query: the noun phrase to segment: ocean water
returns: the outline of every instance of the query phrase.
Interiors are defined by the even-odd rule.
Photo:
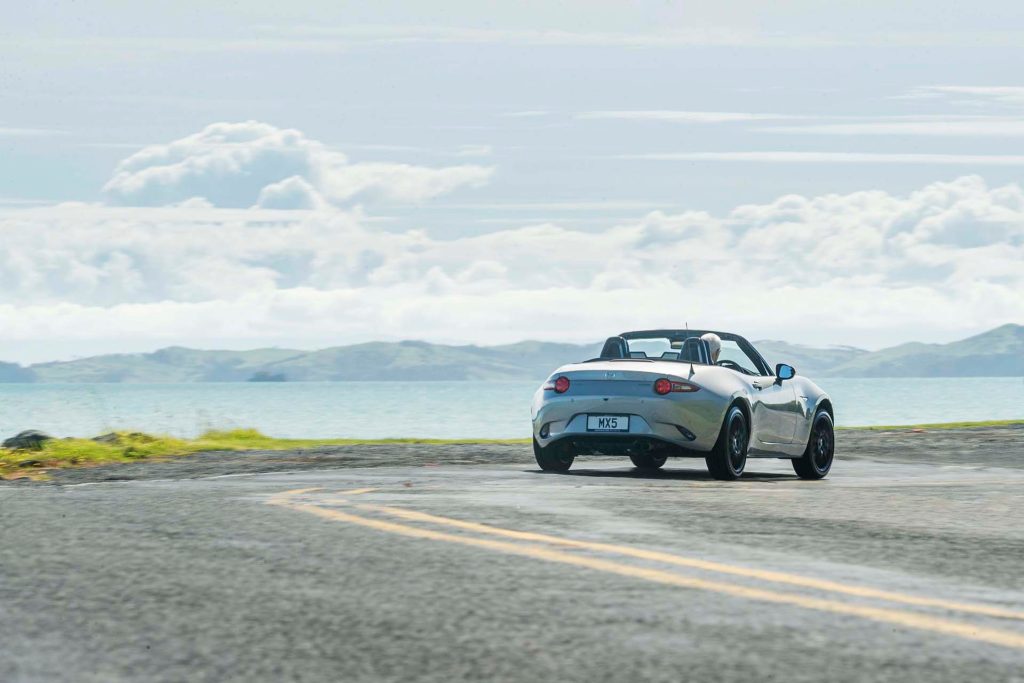
[[[530,435],[529,404],[538,382],[342,382],[334,383],[218,383],[145,385],[123,384],[0,384],[0,439],[26,429],[38,429],[57,436],[93,436],[118,428],[191,437],[211,428],[254,427],[271,436],[299,438],[371,438],[394,437],[453,438],[524,438]],[[817,381],[833,397],[839,426],[849,426],[1024,418],[1024,378],[833,379]]]

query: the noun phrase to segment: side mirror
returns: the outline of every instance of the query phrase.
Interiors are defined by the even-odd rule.
[[[781,363],[776,365],[775,373],[779,382],[791,379],[797,374],[795,370],[791,365]]]

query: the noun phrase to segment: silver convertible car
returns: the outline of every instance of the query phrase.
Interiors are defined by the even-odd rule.
[[[531,410],[536,461],[543,470],[567,471],[577,455],[627,455],[637,468],[654,469],[662,467],[669,456],[705,458],[710,473],[718,479],[737,479],[743,474],[748,457],[790,458],[796,474],[805,479],[821,479],[829,473],[834,455],[834,414],[831,399],[815,384],[784,363],[771,367],[748,341],[735,334],[716,332],[722,343],[715,363],[708,342],[701,338],[708,330],[669,330],[630,331],[607,339],[599,358],[559,367],[535,394]]]

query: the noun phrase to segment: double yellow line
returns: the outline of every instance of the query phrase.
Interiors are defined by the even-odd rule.
[[[938,609],[994,618],[1024,621],[1024,612],[988,605],[912,595],[774,571],[749,568],[623,545],[582,541],[537,533],[512,530],[394,507],[350,502],[342,497],[324,499],[330,503],[345,503],[360,511],[389,516],[412,522],[437,525],[516,541],[456,534],[354,514],[297,499],[322,488],[289,490],[271,497],[269,504],[307,513],[329,520],[339,521],[407,537],[439,541],[586,568],[667,585],[707,591],[758,601],[790,605],[813,610],[853,616],[908,628],[933,632],[1018,649],[1024,649],[1024,633],[982,626],[919,612],[845,602],[833,599],[711,580],[574,553],[560,548],[591,551],[830,593],[905,605]],[[372,487],[339,492],[336,496],[352,496],[372,492]]]

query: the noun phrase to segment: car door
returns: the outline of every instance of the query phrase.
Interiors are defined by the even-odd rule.
[[[797,424],[798,406],[794,387],[791,381],[779,381],[773,376],[764,376],[753,379],[752,406],[752,418],[755,438],[761,445],[782,444],[791,444],[793,440]]]

